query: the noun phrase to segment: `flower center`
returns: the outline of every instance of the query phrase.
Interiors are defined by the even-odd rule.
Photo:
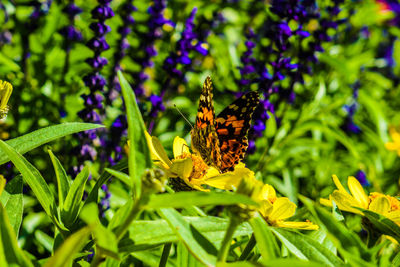
[[[205,163],[201,157],[197,155],[184,152],[183,154],[177,157],[177,159],[182,159],[190,157],[192,160],[193,165],[192,172],[189,178],[189,181],[192,181],[194,179],[199,179],[203,177],[206,173],[208,168],[209,168],[207,164]]]

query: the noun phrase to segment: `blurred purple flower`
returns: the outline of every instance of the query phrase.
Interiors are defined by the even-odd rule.
[[[364,171],[361,170],[359,171],[355,174],[355,176],[360,183],[363,187],[367,187],[371,185],[367,178],[367,177]]]

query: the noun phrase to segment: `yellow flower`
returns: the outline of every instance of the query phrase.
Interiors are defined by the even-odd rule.
[[[0,175],[0,197],[4,189],[6,184],[6,180],[3,175]]]
[[[398,156],[400,156],[400,133],[396,131],[397,130],[393,127],[391,127],[389,131],[391,137],[393,141],[394,142],[387,142],[385,145],[386,149],[394,151],[397,151]]]
[[[356,214],[363,215],[362,211],[358,210],[357,208],[367,209],[385,216],[400,226],[400,202],[397,198],[376,192],[373,192],[368,196],[363,189],[361,185],[356,178],[352,176],[348,177],[348,187],[351,193],[348,193],[344,188],[336,175],[332,175],[333,180],[338,189],[333,192],[329,197],[329,199],[320,199],[320,203],[327,206],[332,206],[332,200],[334,201],[340,210],[351,212]]]
[[[8,112],[9,108],[7,104],[10,97],[12,93],[13,88],[12,86],[9,82],[0,80],[0,119],[1,119],[5,118]]]
[[[292,202],[286,197],[277,197],[275,190],[271,185],[264,184],[257,198],[257,202],[261,205],[259,211],[262,216],[269,225],[278,227],[289,228],[293,228],[305,230],[317,230],[319,227],[311,222],[308,221],[304,222],[284,221],[291,217],[295,214],[296,209],[296,205]]]
[[[221,189],[230,190],[236,189],[238,185],[243,177],[248,176],[255,176],[252,171],[245,167],[243,163],[239,163],[232,172],[228,172],[221,174],[216,168],[208,166],[199,155],[190,153],[189,147],[184,139],[176,136],[173,143],[173,150],[174,158],[170,160],[160,142],[156,137],[149,135],[146,131],[146,138],[151,154],[152,159],[156,165],[163,169],[166,173],[168,177],[176,179],[182,179],[186,185],[194,189],[202,191],[209,191],[202,186],[205,185]]]

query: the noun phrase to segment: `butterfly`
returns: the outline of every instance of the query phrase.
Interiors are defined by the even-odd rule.
[[[0,80],[0,119],[1,119],[5,118],[8,112],[9,108],[7,104],[12,92],[13,88],[11,84],[9,82],[3,81]]]
[[[259,102],[259,96],[257,92],[250,92],[240,97],[227,107],[216,117],[213,104],[213,85],[210,77],[207,77],[204,83],[200,97],[198,111],[196,118],[195,124],[191,132],[191,142],[193,151],[201,156],[205,163],[216,168],[222,173],[233,170],[236,165],[243,159],[248,146],[248,141],[247,136],[250,126],[251,117],[255,109]]]

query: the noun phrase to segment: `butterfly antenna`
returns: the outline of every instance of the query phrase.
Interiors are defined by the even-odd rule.
[[[189,121],[183,114],[175,104],[174,105],[174,106],[179,113],[185,120],[190,126],[193,130],[193,127],[191,123]]]

